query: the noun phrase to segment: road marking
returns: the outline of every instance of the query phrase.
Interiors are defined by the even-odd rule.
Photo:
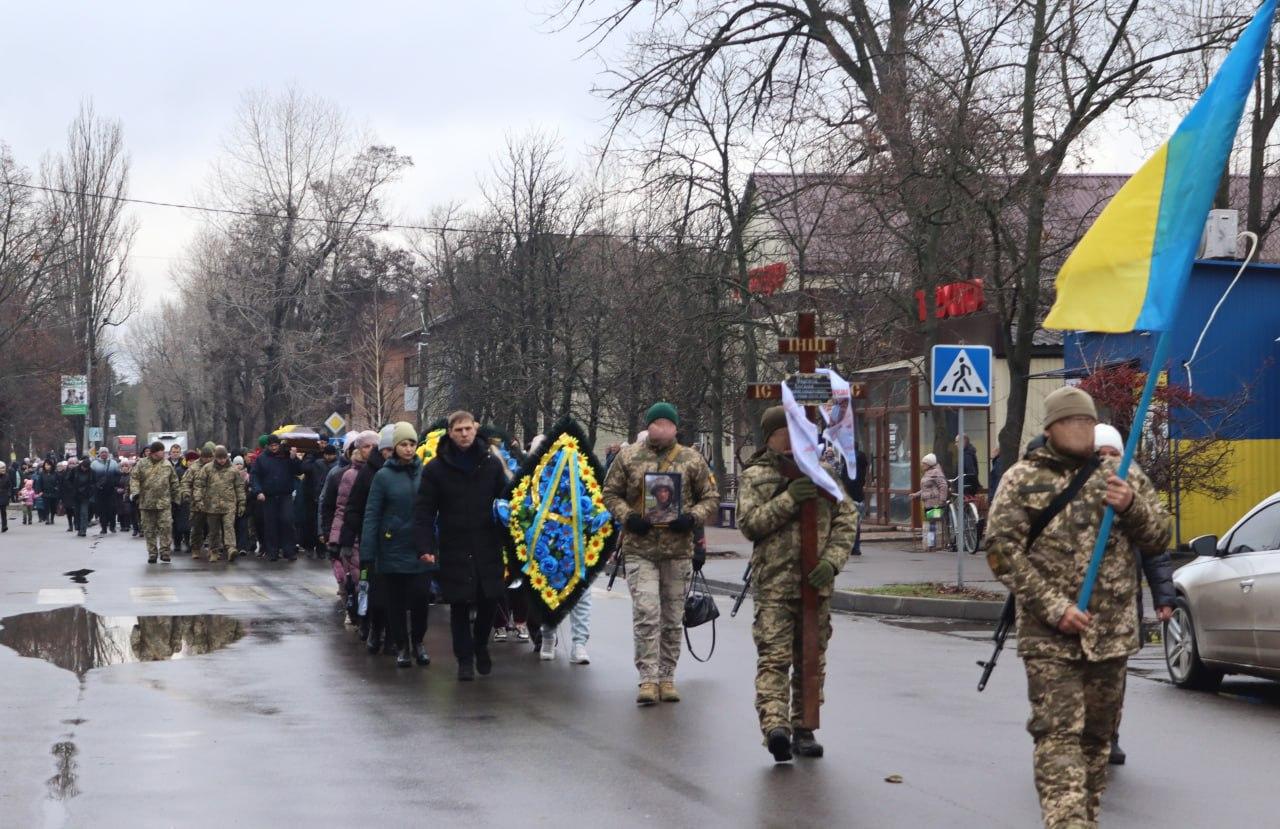
[[[272,597],[260,588],[250,585],[224,585],[213,588],[228,601],[270,601]]]
[[[337,594],[337,589],[336,584],[323,584],[307,585],[306,589],[313,594],[320,598],[336,598]]]
[[[83,604],[85,600],[85,594],[82,588],[47,588],[38,590],[37,604],[48,605]]]
[[[167,603],[177,602],[177,598],[172,587],[150,586],[152,587],[130,587],[130,594],[132,602],[147,603]]]

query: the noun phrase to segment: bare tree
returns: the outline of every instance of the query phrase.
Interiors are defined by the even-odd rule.
[[[125,214],[125,201],[128,191],[129,163],[120,122],[99,118],[91,103],[85,103],[69,128],[65,150],[45,163],[42,175],[54,221],[63,226],[61,237],[66,254],[56,257],[61,265],[56,276],[65,313],[70,318],[91,384],[89,422],[106,423],[109,372],[103,362],[102,345],[104,329],[124,323],[134,306],[127,259],[137,223]]]

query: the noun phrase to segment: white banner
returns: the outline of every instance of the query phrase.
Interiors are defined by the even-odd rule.
[[[817,485],[828,493],[838,502],[844,499],[842,487],[821,467],[817,428],[807,417],[803,406],[797,403],[789,387],[784,382],[781,386],[783,405],[787,416],[788,428],[793,456],[801,471]]]
[[[856,457],[856,426],[854,418],[850,384],[831,369],[819,368],[816,372],[829,375],[832,388],[832,399],[826,404],[818,407],[828,427],[823,432],[824,439],[835,446],[844,458],[848,477],[852,480],[856,479],[857,470]]]

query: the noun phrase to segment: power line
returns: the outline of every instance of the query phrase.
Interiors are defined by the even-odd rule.
[[[290,218],[276,213],[209,206],[71,190],[23,182],[2,181],[2,185],[62,195],[111,201],[122,203],[187,210],[211,214],[231,215],[240,217],[279,220]],[[344,220],[307,216],[291,217],[296,222],[337,225],[383,231],[396,230],[408,230],[438,233],[458,233],[484,235],[515,235],[514,231],[497,228],[456,227],[408,224],[362,220]],[[670,240],[704,238],[694,234],[632,234],[597,231],[572,233],[579,238],[630,239],[666,239]]]
[[[242,217],[281,220],[291,218],[276,213],[209,206],[81,191],[76,191],[25,182],[1,181],[2,185],[69,196],[105,200],[124,203]],[[362,220],[343,220],[309,216],[291,217],[295,222],[336,225],[385,231],[398,230],[502,236],[516,236],[515,231],[499,228],[483,228],[422,225]],[[633,240],[699,240],[710,242],[723,240],[707,234],[651,233],[622,233],[599,231],[563,232],[559,235],[583,238]],[[860,234],[852,229],[848,232],[822,232],[815,228],[811,232],[794,234],[811,239],[822,238],[851,238]],[[752,234],[756,241],[795,242],[794,238],[787,234],[767,234]],[[145,257],[159,259],[176,257]]]

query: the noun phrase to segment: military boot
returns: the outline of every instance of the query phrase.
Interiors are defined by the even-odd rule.
[[[1115,739],[1113,739],[1108,760],[1110,765],[1124,765],[1127,759],[1126,754]]]
[[[769,750],[776,762],[786,762],[792,760],[791,743],[791,735],[787,729],[782,727],[777,727],[768,732],[766,743]]]
[[[797,727],[792,738],[792,750],[795,755],[800,757],[815,758],[823,758],[824,750],[822,745],[816,741],[813,730]]]
[[[637,705],[644,706],[651,706],[657,704],[659,700],[659,687],[657,683],[649,682],[640,684],[636,700]]]
[[[673,680],[665,680],[660,683],[659,690],[660,698],[662,702],[680,702],[681,698],[677,690]]]

